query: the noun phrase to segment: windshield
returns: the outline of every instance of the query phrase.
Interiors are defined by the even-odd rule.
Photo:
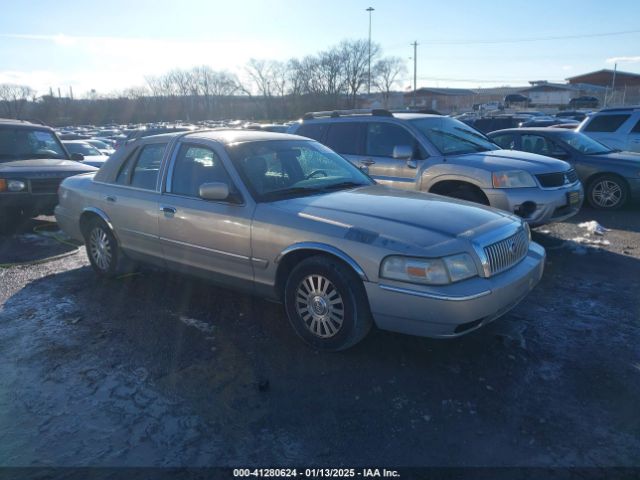
[[[430,117],[410,120],[410,123],[422,133],[438,150],[442,155],[450,155],[482,152],[501,149],[479,132],[469,127],[465,124],[455,119],[448,117]]]
[[[64,143],[65,146],[70,153],[77,153],[81,154],[85,156],[98,156],[102,155],[96,148],[88,144],[78,143]]]
[[[0,162],[5,161],[41,158],[67,159],[67,156],[58,140],[51,131],[22,128],[0,128]]]
[[[609,153],[614,151],[614,150],[584,134],[577,132],[568,132],[560,134],[560,139],[571,147],[586,155],[593,155]]]
[[[256,199],[260,201],[271,201],[293,196],[311,195],[333,190],[352,188],[375,183],[369,177],[343,158],[328,148],[316,142],[306,141],[276,141],[243,143],[227,146],[227,150],[240,174]]]

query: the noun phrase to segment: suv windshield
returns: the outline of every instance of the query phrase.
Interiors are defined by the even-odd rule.
[[[271,201],[293,196],[303,196],[373,184],[370,178],[346,160],[328,148],[316,142],[306,141],[265,141],[259,142],[243,143],[227,146],[227,151],[243,179],[258,201]]]
[[[449,155],[482,152],[500,149],[500,148],[479,132],[472,129],[463,123],[455,119],[447,117],[431,117],[409,120],[409,122],[423,134],[439,151],[442,155]]]
[[[64,143],[65,146],[70,153],[77,153],[81,154],[85,156],[101,156],[102,154],[96,148],[89,144],[83,143]]]
[[[614,150],[582,133],[576,132],[564,132],[558,136],[561,140],[571,147],[586,155],[595,155],[613,152]]]
[[[52,132],[46,130],[42,130],[25,128],[0,127],[0,162],[18,160],[42,158],[63,159],[67,159],[67,155],[58,140]]]

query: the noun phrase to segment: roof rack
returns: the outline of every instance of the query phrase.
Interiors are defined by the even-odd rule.
[[[599,112],[622,111],[632,111],[640,109],[640,105],[635,105],[637,106],[630,106],[614,107],[610,107],[604,108],[599,110]]]
[[[393,117],[393,115],[390,111],[383,109],[353,109],[349,110],[344,110],[322,111],[305,113],[302,118],[304,120],[327,117],[336,118],[345,116],[362,115],[367,115],[389,117]]]
[[[414,113],[425,114],[438,115],[442,115],[442,113],[436,110],[422,107],[408,107],[410,108],[400,109],[394,109],[390,111],[393,113]]]

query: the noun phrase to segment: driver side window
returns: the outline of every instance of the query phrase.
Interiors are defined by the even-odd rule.
[[[231,180],[227,172],[220,159],[214,151],[208,148],[196,145],[182,144],[175,159],[171,181],[170,192],[179,195],[199,198],[200,186],[205,183],[222,182],[227,183],[231,191],[233,190]]]

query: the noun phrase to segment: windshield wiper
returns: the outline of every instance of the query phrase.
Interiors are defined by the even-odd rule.
[[[293,187],[285,189],[277,190],[265,193],[261,196],[265,199],[269,199],[272,200],[292,196],[321,193],[321,190],[317,188],[303,187]]]
[[[343,181],[345,182],[341,182],[329,185],[321,189],[322,191],[337,190],[343,189],[354,188],[362,186],[365,186],[366,184],[350,181]]]

